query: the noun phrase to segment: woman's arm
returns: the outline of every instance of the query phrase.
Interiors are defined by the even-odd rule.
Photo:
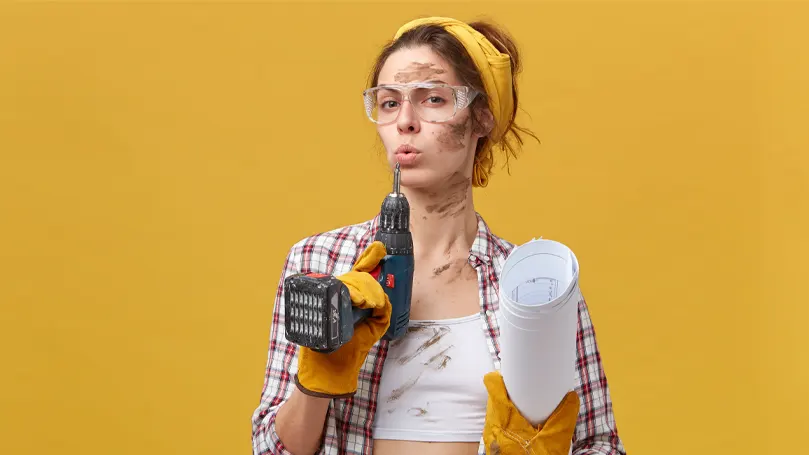
[[[576,375],[576,389],[580,398],[580,410],[573,443],[572,455],[625,455],[625,450],[618,434],[607,380],[602,363],[596,340],[595,332],[585,300],[581,298],[578,308],[578,319]]]
[[[254,455],[294,455],[315,453],[319,449],[322,431],[313,431],[318,429],[313,422],[320,422],[322,430],[330,400],[311,397],[302,397],[294,383],[294,375],[290,368],[297,363],[297,346],[287,341],[284,335],[284,300],[283,283],[287,276],[298,273],[300,259],[296,253],[300,248],[295,244],[288,254],[284,266],[282,275],[276,292],[264,384],[260,402],[252,417],[252,443]]]
[[[330,402],[329,398],[314,397],[303,393],[297,387],[290,397],[278,410],[276,420],[276,432],[288,451],[298,455],[311,455],[317,453],[322,443],[322,431]],[[320,432],[312,431],[321,428]]]

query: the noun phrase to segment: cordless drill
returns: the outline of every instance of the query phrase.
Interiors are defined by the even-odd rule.
[[[285,333],[287,340],[318,352],[330,353],[336,350],[352,338],[355,325],[372,314],[373,309],[360,309],[353,306],[347,286],[335,277],[323,274],[309,273],[290,275],[284,281],[285,311]],[[385,198],[381,206],[379,225],[374,241],[382,241],[386,248],[386,255],[370,274],[381,284],[391,303],[392,309],[390,325],[382,339],[393,340],[405,335],[409,321],[414,267],[413,244],[409,227],[410,207],[405,195],[400,192],[400,170],[397,162],[394,172],[393,189]]]

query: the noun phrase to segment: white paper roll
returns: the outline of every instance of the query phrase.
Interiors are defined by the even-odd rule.
[[[579,268],[575,255],[567,246],[551,240],[535,239],[514,249],[506,260],[500,276],[500,310],[498,316],[500,324],[501,370],[510,399],[525,417],[535,425],[544,423],[561,401],[565,394],[574,389],[576,352],[577,310],[581,294],[578,286]]]

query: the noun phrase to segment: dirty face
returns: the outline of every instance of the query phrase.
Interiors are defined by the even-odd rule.
[[[392,168],[399,161],[401,169],[401,185],[407,188],[436,189],[451,185],[455,189],[460,182],[471,185],[472,167],[477,140],[485,134],[480,128],[473,129],[471,108],[467,108],[457,112],[452,119],[444,123],[431,123],[420,120],[409,101],[401,105],[397,120],[391,124],[376,127],[386,151],[388,161]],[[447,62],[427,47],[417,47],[397,51],[388,58],[379,75],[378,84],[403,84],[419,82],[434,82],[452,85],[463,85]],[[416,148],[405,156],[396,152],[401,145],[408,145]],[[434,207],[435,212],[452,213],[458,207]],[[454,99],[446,101],[454,104]]]

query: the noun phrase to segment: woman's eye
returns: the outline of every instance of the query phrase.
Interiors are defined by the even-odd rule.
[[[389,101],[385,101],[381,102],[380,107],[384,109],[392,109],[396,107],[397,107],[397,102],[392,100],[387,100]]]
[[[440,104],[444,102],[444,99],[438,96],[432,96],[427,98],[428,103],[433,104]]]

